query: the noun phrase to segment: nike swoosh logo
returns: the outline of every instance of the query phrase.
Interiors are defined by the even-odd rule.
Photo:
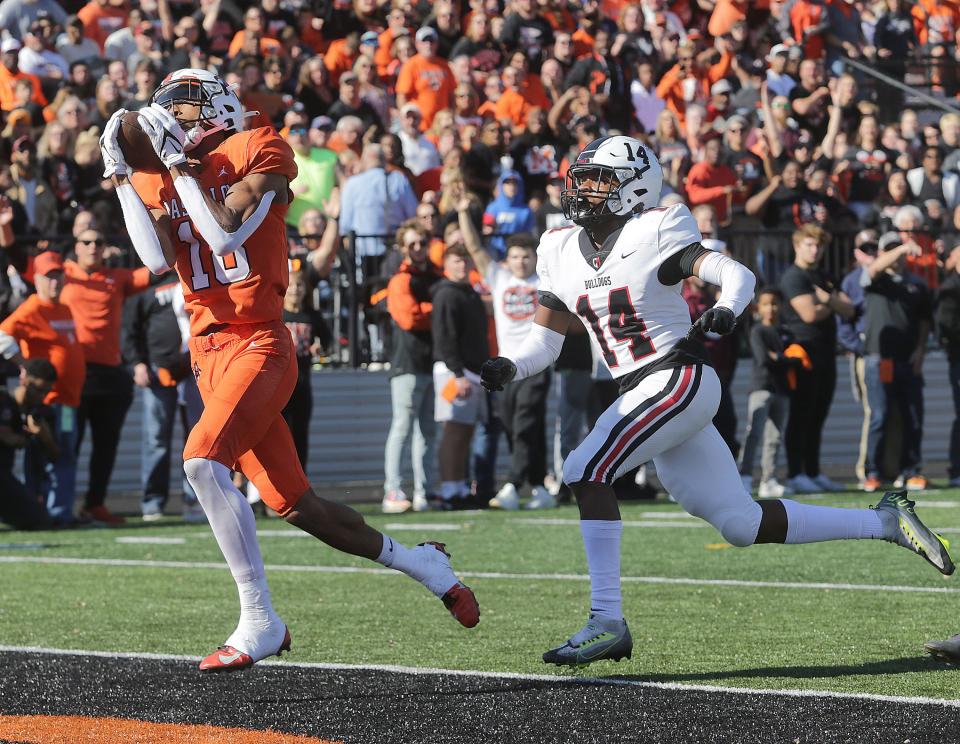
[[[237,661],[244,653],[240,651],[237,651],[233,654],[229,655],[219,654],[217,659],[223,664],[228,665],[233,663]]]
[[[636,253],[636,250],[635,250],[628,253],[622,253],[620,258],[624,259]]]

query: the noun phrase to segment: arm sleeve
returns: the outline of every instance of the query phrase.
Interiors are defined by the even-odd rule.
[[[140,259],[150,272],[157,274],[165,273],[170,267],[165,256],[152,219],[138,193],[130,183],[123,183],[115,189],[120,202],[125,224],[133,246]]]
[[[433,337],[435,357],[442,362],[458,377],[462,377],[464,373],[464,363],[459,351],[457,341],[455,304],[448,299],[444,299],[442,292],[435,300],[433,307]]]
[[[562,351],[565,335],[534,322],[519,348],[513,360],[517,368],[517,373],[515,379],[520,380],[536,374],[553,365]]]
[[[699,243],[692,243],[685,248],[670,255],[660,266],[658,270],[658,280],[665,286],[671,286],[680,282],[686,278],[694,275],[693,266],[702,255],[712,252]]]
[[[274,190],[267,191],[262,197],[255,211],[245,219],[237,230],[231,233],[226,232],[211,212],[205,201],[204,196],[199,184],[194,178],[187,176],[179,176],[174,180],[174,185],[193,224],[215,255],[222,257],[234,253],[256,230],[264,221],[276,195]]]
[[[735,317],[739,317],[747,307],[753,299],[756,279],[753,273],[740,263],[726,256],[712,251],[712,253],[701,261],[698,276],[706,282],[720,286],[721,292],[714,306],[724,307],[732,311]]]

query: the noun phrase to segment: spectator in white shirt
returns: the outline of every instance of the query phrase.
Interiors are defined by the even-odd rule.
[[[636,77],[632,82],[630,88],[630,94],[636,117],[646,134],[652,133],[656,129],[658,116],[665,107],[665,102],[655,94],[654,66],[648,61],[639,61],[636,67]]]
[[[785,72],[789,55],[789,48],[783,44],[776,44],[770,50],[766,58],[769,65],[766,76],[768,88],[772,96],[780,96],[789,97],[791,90],[798,84]]]
[[[101,64],[99,46],[91,39],[84,36],[83,22],[75,15],[71,15],[67,20],[64,33],[60,34],[56,42],[56,48],[66,61],[68,65],[76,61],[85,61],[95,66]]]
[[[53,42],[55,29],[53,21],[49,16],[39,16],[31,26],[29,31],[25,36],[24,45],[19,54],[18,62],[20,70],[27,73],[36,75],[42,79],[52,79],[61,80],[69,75],[69,66],[64,57],[53,49]]]
[[[483,247],[480,236],[470,217],[470,199],[463,196],[456,206],[465,244],[477,268],[490,288],[499,354],[513,354],[523,342],[531,328],[538,305],[539,278],[536,272],[538,240],[531,233],[516,233],[507,237],[505,262],[499,264]],[[546,425],[546,410],[552,370],[548,368],[539,373],[521,380],[507,383],[497,399],[499,414],[512,454],[508,481],[488,504],[495,509],[516,510],[519,506],[518,489],[527,483],[531,485],[531,498],[525,507],[532,510],[556,506],[555,498],[544,485],[547,468]]]
[[[414,103],[407,103],[401,109],[401,128],[397,134],[401,140],[405,164],[416,177],[425,171],[440,166],[441,162],[437,148],[420,131],[419,127],[422,117],[419,107]]]

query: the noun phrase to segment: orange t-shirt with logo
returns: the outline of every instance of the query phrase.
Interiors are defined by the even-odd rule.
[[[131,181],[147,208],[164,210],[171,218],[171,238],[176,250],[176,267],[183,288],[186,310],[191,314],[190,329],[193,336],[203,335],[212,326],[236,325],[279,321],[282,317],[283,299],[289,279],[285,218],[288,204],[273,203],[262,223],[237,251],[225,257],[217,257],[199,234],[183,207],[169,174],[134,173]],[[293,181],[297,173],[293,151],[271,126],[231,135],[204,157],[198,176],[199,186],[211,193],[215,200],[222,202],[232,185],[252,174],[280,174]]]
[[[150,271],[146,269],[104,268],[88,273],[75,262],[69,260],[64,263],[65,283],[59,300],[71,309],[76,325],[77,341],[83,346],[86,362],[118,367],[121,363],[120,340],[123,304],[126,298],[150,287]]]
[[[75,324],[70,308],[66,304],[44,302],[35,294],[30,296],[0,324],[0,330],[19,341],[21,354],[25,359],[38,358],[48,359],[57,371],[58,378],[49,394],[45,397],[45,403],[58,403],[75,407],[79,406],[86,373],[84,352],[77,340]]]
[[[396,85],[396,92],[405,96],[408,102],[416,102],[422,114],[421,130],[426,131],[431,125],[435,114],[439,111],[451,107],[453,92],[456,86],[453,74],[445,60],[429,61],[420,54],[416,54],[404,63],[400,69]]]
[[[126,3],[120,6],[108,5],[102,5],[92,0],[76,13],[83,25],[84,35],[97,43],[102,51],[107,37],[112,33],[126,26],[129,9]]]

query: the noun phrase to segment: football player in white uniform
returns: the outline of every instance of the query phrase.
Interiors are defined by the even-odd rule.
[[[564,212],[577,226],[547,231],[539,244],[540,302],[531,331],[513,358],[498,357],[487,361],[482,370],[483,385],[497,391],[505,382],[535,374],[555,362],[573,316],[583,323],[598,354],[621,384],[621,395],[602,415],[591,432],[564,463],[563,477],[577,498],[591,582],[591,611],[586,625],[562,645],[543,654],[544,662],[573,665],[632,656],[632,640],[622,612],[620,577],[621,519],[612,484],[619,475],[653,459],[662,484],[688,512],[709,522],[735,547],[761,543],[804,543],[842,539],[884,539],[914,550],[948,576],[954,569],[945,541],[921,523],[904,493],[888,493],[871,509],[845,509],[808,505],[785,499],[754,501],[743,487],[732,455],[711,422],[719,404],[720,385],[701,344],[702,332],[729,333],[754,296],[755,278],[747,268],[730,258],[704,248],[695,220],[685,205],[658,208],[663,173],[655,155],[637,139],[611,135],[589,143],[569,169],[562,201]],[[690,328],[688,308],[681,295],[682,279],[695,275],[722,288],[717,303]]]

